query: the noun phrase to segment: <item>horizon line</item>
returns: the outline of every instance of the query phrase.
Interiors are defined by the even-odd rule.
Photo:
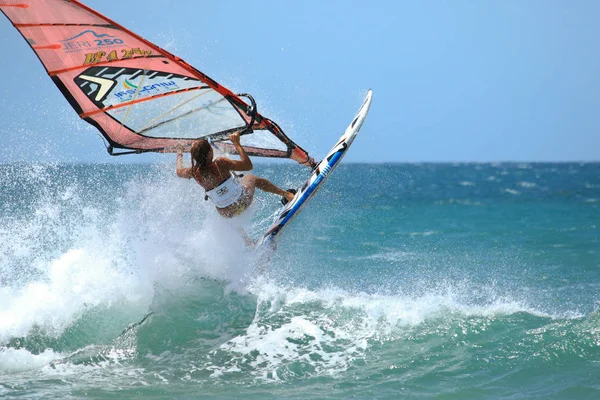
[[[380,161],[376,162],[368,161],[349,161],[344,163],[344,165],[384,165],[395,164],[400,165],[423,164],[444,164],[448,165],[457,164],[491,164],[499,164],[595,164],[600,163],[600,160],[572,160],[550,161],[532,161],[520,160],[518,161]],[[134,162],[88,161],[42,161],[38,162],[28,161],[10,161],[6,162],[0,162],[1,166],[8,165],[26,164],[35,165],[73,165],[77,164],[82,165],[153,165],[171,163],[171,161],[144,161]],[[261,165],[269,164],[270,165],[296,165],[293,163],[286,163],[282,160],[258,161],[253,160],[253,163]]]

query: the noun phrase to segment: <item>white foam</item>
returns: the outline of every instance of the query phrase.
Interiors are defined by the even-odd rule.
[[[503,299],[495,299],[487,304],[470,304],[461,299],[460,293],[454,293],[451,289],[438,293],[434,291],[420,296],[353,293],[334,288],[324,289],[315,291],[301,288],[283,287],[264,281],[254,281],[253,292],[257,293],[258,299],[257,314],[252,324],[240,335],[223,344],[212,353],[226,352],[229,361],[223,365],[212,365],[213,376],[218,376],[234,370],[242,364],[249,363],[255,375],[265,379],[279,380],[288,367],[293,363],[308,364],[315,375],[335,375],[348,369],[355,360],[367,357],[368,348],[378,342],[400,339],[410,334],[412,328],[436,319],[476,317],[488,318],[525,311],[531,313],[542,314],[515,301]]]
[[[4,342],[13,337],[26,337],[34,327],[41,327],[47,334],[58,336],[86,310],[99,305],[109,306],[113,303],[121,301],[140,301],[140,286],[133,276],[123,273],[111,266],[111,260],[91,253],[83,249],[72,249],[49,264],[46,279],[25,284],[22,288],[6,287],[0,288],[0,342]]]
[[[537,187],[537,184],[533,182],[521,181],[516,183],[518,184],[517,185],[523,188],[533,188]]]
[[[409,232],[409,235],[412,236],[429,236],[433,235],[438,234],[440,233],[437,231],[427,230],[429,231],[417,232]]]
[[[153,181],[133,180],[126,184],[116,203],[105,209],[87,199],[85,191],[71,180],[65,187],[50,187],[55,181],[43,182],[51,171],[33,166],[27,172],[38,185],[39,192],[31,194],[32,211],[13,220],[0,222],[0,274],[6,280],[0,288],[0,344],[14,337],[23,337],[39,327],[46,335],[58,337],[87,311],[94,308],[121,307],[139,310],[132,315],[144,315],[148,310],[157,287],[176,289],[198,276],[228,280],[242,288],[248,266],[248,253],[237,226],[219,217],[209,203],[204,203],[201,190],[188,181],[175,178],[172,166],[166,166],[164,179]],[[103,184],[93,181],[85,184]]]
[[[34,370],[39,369],[49,364],[53,361],[61,358],[64,356],[49,349],[39,354],[34,354],[24,349],[0,348],[0,372],[10,374]]]
[[[389,252],[379,253],[375,254],[361,257],[358,259],[377,260],[381,260],[394,263],[407,260],[415,257],[415,253],[399,251],[387,251]]]

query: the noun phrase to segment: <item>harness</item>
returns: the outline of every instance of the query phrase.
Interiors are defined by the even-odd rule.
[[[235,176],[231,175],[225,181],[215,162],[213,162],[210,167],[215,167],[221,179],[221,183],[212,189],[210,190],[206,190],[207,183],[203,181],[198,167],[194,171],[194,178],[205,190],[205,200],[209,198],[218,208],[225,208],[230,206],[239,201],[243,194],[243,187],[238,182]]]

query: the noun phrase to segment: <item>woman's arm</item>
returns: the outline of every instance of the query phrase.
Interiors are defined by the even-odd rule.
[[[247,171],[252,170],[253,166],[252,162],[240,143],[240,136],[239,132],[234,132],[229,138],[235,147],[237,151],[240,156],[241,160],[234,160],[228,159],[231,169],[237,171]]]
[[[177,176],[181,178],[190,179],[192,176],[191,168],[184,168],[183,165],[183,157],[182,150],[178,150],[177,156],[176,167],[176,172]]]

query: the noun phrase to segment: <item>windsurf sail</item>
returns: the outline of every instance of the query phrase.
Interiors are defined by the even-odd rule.
[[[235,149],[226,138],[234,131],[243,130],[241,142],[248,154],[256,156],[288,158],[309,166],[314,166],[314,161],[307,152],[290,140],[275,122],[259,114],[251,96],[235,94],[183,60],[139,36],[76,0],[0,0],[0,9],[22,35],[41,61],[50,77],[80,117],[97,128],[108,142],[108,152],[113,155],[147,152],[174,152],[176,145],[190,146],[195,139],[208,138],[222,151],[235,153]],[[250,104],[243,100],[244,96],[250,100]]]

